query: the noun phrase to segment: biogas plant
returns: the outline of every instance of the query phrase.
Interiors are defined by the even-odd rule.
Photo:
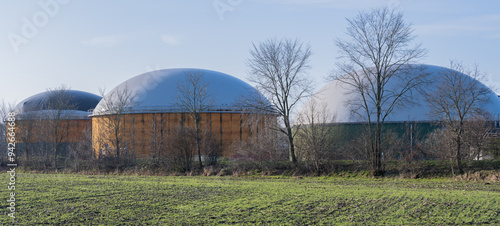
[[[216,71],[188,68],[190,69],[169,69],[154,71],[136,76],[122,83],[115,88],[101,100],[92,113],[93,148],[97,156],[120,152],[116,147],[118,146],[127,152],[133,151],[133,155],[138,158],[165,157],[176,157],[179,153],[165,151],[174,143],[179,144],[178,140],[193,133],[195,138],[202,140],[203,157],[221,156],[231,158],[235,156],[230,147],[234,143],[245,141],[251,137],[256,136],[270,128],[270,123],[275,123],[275,117],[271,110],[271,103],[264,98],[255,88],[235,77]],[[251,101],[263,108],[259,112],[257,108],[253,109],[247,103]],[[122,130],[116,133],[116,123],[121,123]],[[124,137],[123,140],[113,139],[117,134]],[[178,147],[178,152],[185,147]],[[115,107],[120,105],[121,109]]]
[[[153,71],[138,75],[123,82],[102,97],[87,92],[71,90],[54,90],[34,95],[20,102],[15,108],[18,118],[18,150],[20,155],[40,156],[44,148],[54,150],[53,154],[63,158],[76,154],[71,151],[77,146],[83,146],[90,150],[92,158],[115,157],[131,157],[140,159],[188,157],[197,160],[218,158],[237,159],[243,156],[238,151],[242,144],[253,139],[275,136],[278,125],[277,115],[271,102],[267,99],[255,88],[240,79],[224,73],[210,70],[190,68],[178,68]],[[356,93],[347,91],[345,84],[332,80],[306,101],[297,115],[295,124],[307,128],[311,121],[301,120],[308,115],[317,112],[319,108],[311,108],[313,102],[334,117],[334,120],[321,122],[323,126],[342,127],[342,130],[333,130],[346,140],[359,135],[360,126],[369,122],[366,118],[357,117],[356,110],[348,103],[357,99]],[[431,114],[423,96],[415,92],[410,105],[402,106],[387,118],[387,126],[397,133],[404,134],[410,129],[411,140],[418,130],[420,138],[432,131],[440,128]],[[488,101],[485,107],[497,129],[500,112],[500,100],[494,92],[489,90]],[[437,78],[446,68],[428,65],[418,65],[418,73],[424,72],[428,74],[430,79]],[[432,83],[423,88],[429,90],[435,89]],[[397,86],[397,79],[388,86]],[[468,79],[474,79],[466,75]]]
[[[179,156],[186,156],[186,152],[191,152],[187,156],[197,159],[219,157],[234,158],[235,154],[231,146],[265,134],[276,122],[276,117],[270,102],[252,86],[237,78],[227,74],[209,70],[189,68],[178,68],[153,71],[130,78],[113,89],[103,97],[80,91],[50,91],[30,97],[18,104],[15,110],[18,115],[19,130],[30,139],[17,139],[25,153],[37,154],[29,149],[45,147],[52,141],[58,140],[57,145],[61,146],[59,155],[69,156],[68,147],[83,142],[83,137],[91,136],[91,146],[93,158],[128,156],[141,159],[158,158],[175,158]],[[60,125],[49,126],[47,131],[40,131],[41,126],[36,126],[35,123],[54,123],[58,121]],[[204,151],[197,155],[196,149]],[[62,92],[64,101],[60,101]],[[54,120],[55,116],[62,120]],[[193,136],[195,140],[188,139]],[[57,108],[64,105],[63,109]]]

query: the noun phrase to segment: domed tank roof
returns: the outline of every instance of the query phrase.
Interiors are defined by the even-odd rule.
[[[166,69],[153,71],[141,74],[125,81],[106,94],[103,99],[97,106],[94,111],[94,115],[112,114],[109,110],[109,104],[118,102],[117,98],[120,94],[129,93],[133,99],[130,108],[125,111],[127,113],[142,113],[165,112],[182,112],[183,110],[176,104],[179,97],[179,85],[183,83],[186,84],[188,74],[194,74],[201,75],[202,83],[207,85],[208,94],[212,100],[208,111],[238,111],[242,110],[241,103],[241,99],[250,96],[262,96],[256,89],[247,83],[237,78],[227,74],[215,71],[203,69],[185,68],[177,68],[175,69]],[[267,99],[265,105],[271,105]]]
[[[335,116],[335,122],[361,122],[366,120],[364,120],[354,117],[348,103],[356,98],[357,93],[350,91],[351,87],[348,85],[336,80],[334,80],[326,84],[320,91],[313,95],[300,111],[298,115],[308,113],[308,106],[311,106],[311,102],[315,101],[317,106],[325,106],[327,110]],[[431,121],[436,120],[430,117],[430,109],[421,93],[417,92],[414,92],[412,98],[414,104],[396,109],[392,112],[386,120],[388,122],[419,121]],[[412,65],[411,70],[416,72],[413,73],[428,73],[430,81],[437,81],[436,78],[442,74],[443,70],[450,70],[450,69],[443,67],[431,65],[425,65]],[[498,116],[500,113],[500,101],[497,95],[492,90],[488,95],[489,102],[484,108],[494,116]],[[390,87],[396,85],[393,83],[388,83],[387,86]],[[432,84],[430,84],[426,89],[432,89]],[[463,75],[472,78],[467,75]]]
[[[90,93],[82,91],[74,90],[68,90],[63,92],[67,99],[68,97],[68,103],[63,110],[67,110],[80,111],[86,112],[89,110],[94,109],[99,102],[102,98],[100,96]],[[18,113],[23,113],[35,111],[46,110],[55,110],[52,104],[50,104],[51,100],[51,96],[58,95],[59,90],[55,90],[53,91],[48,91],[36,94],[24,100],[17,104],[14,111]]]

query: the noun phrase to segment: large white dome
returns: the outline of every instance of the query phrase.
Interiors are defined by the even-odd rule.
[[[178,87],[181,82],[185,82],[188,73],[202,74],[203,83],[208,83],[208,91],[213,100],[209,111],[236,111],[241,110],[241,99],[253,95],[257,95],[261,96],[258,91],[247,83],[237,78],[227,74],[211,70],[187,68],[179,68],[177,69],[166,69],[148,72],[134,77],[122,83],[109,92],[96,107],[94,111],[94,115],[106,114],[107,111],[106,106],[106,101],[116,101],[117,93],[122,93],[125,89],[134,96],[134,106],[126,112],[129,113],[177,112],[182,110],[175,104],[178,97]]]
[[[299,114],[305,114],[310,111],[309,107],[312,101],[316,101],[316,106],[323,106],[336,117],[335,122],[361,122],[365,120],[354,117],[349,106],[349,102],[356,98],[356,92],[350,92],[351,87],[336,80],[335,80],[328,83],[315,94],[311,98],[304,106],[301,110]],[[430,109],[423,96],[419,92],[414,92],[411,99],[416,103],[409,106],[402,107],[394,110],[386,121],[391,122],[416,121],[433,121],[430,115]],[[422,73],[422,71],[429,74],[430,79],[436,78],[441,74],[443,70],[450,70],[447,68],[430,65],[413,65],[415,69],[415,73]],[[490,112],[492,116],[496,116],[500,115],[500,101],[497,95],[492,90],[488,95],[489,102],[485,107],[486,110]],[[433,88],[431,83],[428,87],[424,87],[428,89]],[[388,83],[389,87],[395,84]]]

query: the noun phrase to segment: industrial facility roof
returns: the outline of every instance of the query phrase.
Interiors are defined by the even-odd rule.
[[[316,104],[316,111],[324,107],[330,113],[335,116],[335,122],[362,122],[367,120],[355,116],[352,111],[361,111],[361,109],[352,109],[352,103],[359,100],[359,95],[356,91],[352,91],[350,86],[335,79],[327,84],[308,101],[300,111],[301,116],[311,111],[311,104],[314,100]],[[396,108],[385,121],[392,122],[417,121],[435,121],[430,114],[430,109],[423,96],[420,92],[413,91],[411,99],[414,103],[407,104],[407,106]],[[450,70],[447,68],[430,65],[411,65],[411,73],[428,73],[431,83],[426,85],[425,89],[429,90],[434,88],[432,81],[437,81],[438,76],[442,75],[443,70]],[[488,95],[489,102],[486,104],[485,109],[490,112],[492,116],[498,117],[500,114],[500,101],[497,95],[492,90]],[[387,91],[397,86],[398,81],[395,79],[387,84]],[[371,110],[376,109],[372,106],[370,106]],[[381,108],[386,109],[387,105]]]
[[[139,75],[127,80],[116,87],[107,94],[94,110],[93,115],[114,114],[113,106],[120,105],[127,105],[126,113],[144,113],[167,112],[182,112],[186,110],[178,105],[180,97],[180,85],[189,86],[187,81],[188,75],[201,75],[201,81],[198,86],[207,85],[207,96],[209,96],[209,106],[205,111],[210,112],[239,111],[243,110],[242,103],[250,97],[257,97],[263,101],[262,105],[271,105],[256,89],[245,82],[237,78],[227,74],[211,70],[188,68],[177,68],[175,69],[166,69],[153,71]],[[129,101],[119,97],[130,96]]]
[[[56,104],[51,104],[51,100],[53,100],[53,96],[56,95],[63,94],[67,99],[67,103],[64,103],[61,110],[65,110],[66,114],[75,115],[73,116],[82,117],[88,115],[87,111],[94,109],[99,102],[102,98],[100,96],[90,93],[82,91],[74,90],[68,90],[61,93],[58,89],[53,91],[48,91],[36,94],[20,102],[13,110],[19,114],[22,114],[34,112],[44,113],[50,112],[58,109],[54,109]]]

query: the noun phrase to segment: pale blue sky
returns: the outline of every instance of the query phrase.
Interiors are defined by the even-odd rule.
[[[311,45],[313,52],[309,74],[320,88],[325,82],[325,78],[335,67],[337,49],[333,43],[334,38],[343,36],[347,24],[345,18],[352,18],[360,11],[387,6],[401,8],[407,22],[413,23],[417,39],[428,51],[428,56],[421,63],[447,66],[450,59],[462,61],[466,65],[477,64],[490,80],[487,84],[499,87],[500,79],[500,1],[494,0],[475,1],[455,0],[440,1],[432,0],[229,0],[164,0],[137,1],[109,0],[105,1],[91,0],[0,0],[0,73],[3,82],[0,97],[8,102],[20,101],[32,95],[64,84],[73,89],[97,93],[99,88],[111,89],[120,83],[136,75],[156,69],[186,67],[192,67],[210,69],[230,74],[246,81],[248,69],[245,64],[252,42],[258,42],[270,37],[298,38]]]

